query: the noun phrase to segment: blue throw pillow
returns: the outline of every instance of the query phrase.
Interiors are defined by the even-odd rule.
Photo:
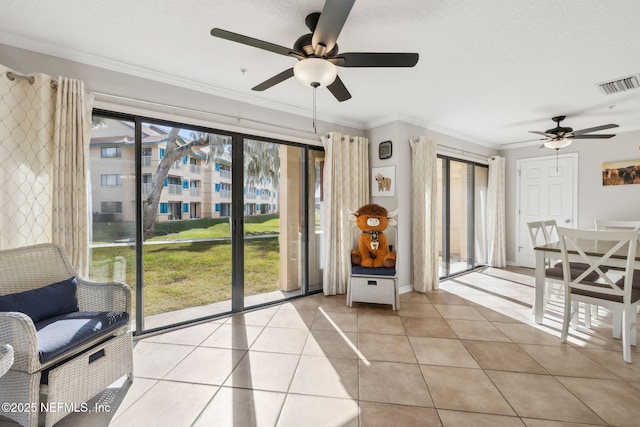
[[[8,295],[0,296],[0,311],[10,311],[21,312],[29,316],[34,323],[44,319],[72,312],[78,311],[78,305],[76,293],[77,281],[75,277],[74,277],[40,288]]]

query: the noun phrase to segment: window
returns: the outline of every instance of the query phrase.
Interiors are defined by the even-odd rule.
[[[122,156],[122,151],[120,147],[102,147],[101,150],[101,158],[121,158]]]
[[[102,201],[101,204],[101,213],[122,213],[122,202],[118,201]]]
[[[101,185],[104,186],[118,186],[122,185],[122,179],[120,175],[116,174],[102,174],[101,177]]]

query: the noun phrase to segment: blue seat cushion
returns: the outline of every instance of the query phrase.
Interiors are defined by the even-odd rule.
[[[64,314],[35,323],[37,335],[39,359],[43,363],[47,362],[69,350],[110,332],[128,323],[129,319],[128,313],[122,312],[78,312]]]
[[[352,274],[372,276],[394,276],[396,272],[395,267],[390,268],[382,267],[372,267],[352,266]]]
[[[29,316],[32,320],[35,323],[41,320],[64,314],[78,311],[78,304],[76,295],[77,281],[75,277],[71,278],[49,285],[37,289],[6,295],[0,296],[0,311],[13,312],[21,312]]]

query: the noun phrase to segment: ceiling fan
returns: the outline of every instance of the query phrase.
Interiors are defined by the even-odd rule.
[[[304,22],[311,32],[303,35],[296,40],[292,48],[285,47],[218,28],[214,28],[210,31],[212,36],[221,38],[294,58],[298,60],[294,67],[288,69],[251,88],[255,91],[263,91],[294,76],[302,82],[315,88],[322,86],[326,86],[336,99],[341,102],[350,99],[351,95],[340,78],[337,74],[336,66],[345,67],[412,67],[416,65],[419,57],[418,53],[387,53],[361,52],[339,53],[336,41],[356,0],[326,0],[322,12],[309,13]]]
[[[616,134],[590,134],[593,132],[614,128],[619,126],[616,124],[608,124],[574,131],[571,127],[566,127],[560,126],[560,122],[564,120],[567,116],[556,116],[551,119],[556,123],[556,127],[547,130],[543,132],[539,131],[528,131],[531,133],[542,135],[546,138],[538,139],[542,141],[546,141],[540,148],[546,147],[558,150],[558,149],[566,147],[571,144],[573,139],[606,139],[614,137]]]

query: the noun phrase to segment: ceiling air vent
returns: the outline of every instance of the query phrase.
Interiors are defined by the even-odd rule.
[[[598,84],[597,86],[607,95],[622,92],[640,87],[640,74],[636,74],[611,81]]]

